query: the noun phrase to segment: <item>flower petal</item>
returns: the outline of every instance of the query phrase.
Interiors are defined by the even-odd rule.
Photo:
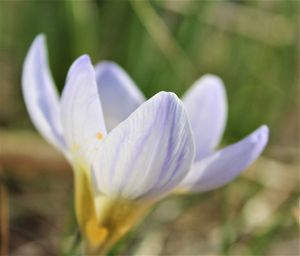
[[[259,157],[266,145],[268,140],[269,131],[267,126],[262,126],[242,140],[221,150],[216,152],[202,160],[203,161],[196,162],[182,183],[180,187],[191,190],[194,192],[206,191],[214,189],[226,184],[232,180],[237,176]]]
[[[104,61],[95,66],[98,88],[103,108],[103,111],[107,128],[109,131],[115,127],[124,120],[138,107],[145,101],[145,98],[141,92],[128,75],[122,68],[113,62]]]
[[[61,103],[61,118],[66,141],[73,154],[76,153],[83,157],[88,163],[92,153],[106,134],[106,130],[102,112],[101,103],[97,90],[97,86],[94,69],[88,56],[87,55],[83,55],[76,60],[71,67],[68,74],[65,87],[62,94]]]
[[[194,145],[191,131],[182,102],[172,93],[161,92],[157,94],[143,104],[127,119],[114,129],[103,141],[99,149],[98,156],[94,161],[93,170],[96,191],[112,196],[119,196],[132,199],[136,199],[142,197],[154,197],[161,196],[167,193],[177,186],[189,169],[194,156]]]
[[[25,102],[27,109],[34,124],[37,129],[45,138],[47,140],[56,147],[63,152],[66,153],[66,147],[62,132],[62,127],[60,119],[59,99],[57,91],[55,86],[48,66],[48,62],[45,39],[43,35],[39,35],[33,42],[24,62],[22,78],[22,89]]]
[[[194,135],[196,146],[196,160],[200,160],[210,154],[214,148],[218,145],[223,134],[227,117],[227,100],[223,82],[219,77],[211,75],[205,75],[195,82],[182,98],[185,105],[191,124]]]

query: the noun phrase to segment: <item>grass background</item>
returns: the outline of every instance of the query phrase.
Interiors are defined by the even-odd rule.
[[[67,71],[73,60],[82,54],[89,54],[95,64],[102,60],[112,60],[124,67],[148,98],[160,90],[173,91],[181,96],[197,78],[206,73],[218,74],[224,80],[229,100],[229,115],[223,144],[237,141],[263,123],[270,125],[271,139],[266,155],[273,158],[257,164],[259,169],[254,176],[249,174],[226,188],[208,194],[170,199],[162,203],[149,218],[157,225],[157,229],[146,227],[139,229],[138,234],[148,233],[161,242],[146,242],[149,248],[162,248],[156,254],[246,254],[257,255],[280,252],[296,254],[299,228],[297,224],[298,186],[291,181],[285,188],[285,180],[298,180],[299,126],[299,2],[291,0],[284,1],[276,0],[213,1],[195,0],[154,0],[128,1],[124,0],[14,1],[0,0],[0,100],[1,156],[0,160],[1,182],[8,192],[11,212],[10,219],[10,251],[17,251],[20,247],[37,240],[37,231],[28,232],[23,236],[24,225],[33,220],[30,212],[22,216],[22,206],[36,212],[36,208],[43,211],[38,213],[40,218],[48,217],[52,226],[61,227],[63,222],[55,223],[55,214],[48,216],[51,210],[44,206],[37,207],[43,200],[42,196],[35,205],[31,196],[44,191],[62,212],[63,220],[68,219],[63,213],[63,200],[70,201],[72,190],[70,181],[59,181],[45,170],[44,165],[57,157],[53,151],[36,138],[21,96],[20,81],[23,60],[36,34],[43,33],[47,36],[51,69],[58,88],[62,90]],[[162,207],[164,214],[170,214],[170,210],[162,205],[170,204],[187,217],[186,223],[178,218],[161,221],[155,214]],[[256,219],[263,214],[265,202],[269,202],[271,215],[249,231],[245,227],[247,218]],[[170,228],[179,232],[177,238],[185,243],[178,248],[168,236]],[[43,227],[39,234],[44,237],[47,250],[55,250],[57,243],[51,247],[48,243],[47,228]],[[25,164],[27,171],[44,169],[42,173],[27,177],[20,175]],[[69,169],[60,158],[51,168]],[[131,238],[133,248],[143,248],[143,241]],[[207,223],[214,223],[213,228],[207,226],[207,234],[215,230],[210,236],[201,233]],[[269,187],[270,176],[274,176],[275,192]],[[42,179],[48,184],[46,188],[34,185]],[[58,194],[67,190],[67,197],[60,202]],[[200,222],[196,220],[202,210],[207,211]],[[258,206],[251,208],[251,203],[254,198],[258,198]],[[212,238],[212,246],[201,246],[198,237],[203,237],[203,244],[210,244]],[[54,231],[69,234],[68,227]],[[261,225],[265,227],[266,219],[272,223],[261,232]],[[282,248],[272,248],[282,241],[286,241]],[[24,195],[28,200],[28,207],[17,200],[24,201]],[[60,183],[61,190],[57,189],[57,196],[52,190]],[[254,209],[259,214],[246,217]],[[43,148],[38,154],[33,145]],[[206,217],[212,215],[216,218],[210,221]],[[266,172],[266,177],[260,177],[261,173]],[[24,157],[24,146],[27,151]]]

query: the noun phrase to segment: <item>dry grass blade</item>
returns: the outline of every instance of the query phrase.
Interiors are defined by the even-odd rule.
[[[283,15],[257,8],[240,4],[232,3],[221,3],[209,5],[204,15],[199,17],[199,21],[225,31],[249,38],[263,43],[272,47],[282,47],[293,44],[297,38],[297,26],[291,22],[292,21]],[[161,1],[160,4],[162,8],[176,13],[182,15],[199,15],[192,9],[192,1]],[[278,31],[282,31],[279,34]]]
[[[8,255],[9,235],[9,226],[8,217],[9,213],[8,204],[8,194],[6,189],[4,185],[1,184],[0,187],[0,254],[1,256],[5,256]]]
[[[9,173],[10,176],[21,178],[23,180],[31,180],[33,176],[35,176],[42,172],[45,173],[49,172],[62,176],[67,175],[67,176],[71,175],[71,170],[66,160],[61,155],[39,136],[35,133],[31,132],[25,132],[4,130],[0,130],[1,143],[0,158],[0,177],[4,177]]]

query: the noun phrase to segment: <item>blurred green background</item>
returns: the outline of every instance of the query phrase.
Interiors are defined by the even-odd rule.
[[[223,143],[226,144],[240,139],[263,123],[269,125],[271,133],[271,141],[266,154],[273,157],[262,164],[267,173],[263,180],[269,181],[269,175],[274,175],[279,189],[283,187],[280,175],[290,175],[288,179],[298,181],[299,127],[299,1],[245,0],[220,1],[188,0],[152,0],[130,1],[122,0],[34,1],[12,1],[0,0],[0,114],[1,144],[0,163],[1,179],[11,194],[11,184],[23,193],[22,180],[11,174],[14,170],[28,165],[26,156],[17,167],[9,162],[18,162],[23,148],[32,148],[35,140],[33,129],[23,102],[20,89],[20,80],[23,61],[31,43],[37,34],[44,33],[47,37],[51,69],[58,88],[62,90],[67,71],[73,60],[82,54],[89,54],[95,64],[102,60],[113,60],[120,64],[130,75],[148,98],[160,90],[173,91],[180,95],[198,78],[205,73],[217,74],[225,81],[229,102],[229,116]],[[185,201],[190,207],[200,200],[218,200],[209,207],[222,211],[221,222],[217,225],[222,231],[217,239],[220,243],[208,252],[212,254],[234,254],[233,242],[242,248],[237,254],[251,254],[258,255],[266,252],[270,245],[276,244],[278,237],[274,234],[282,234],[295,243],[286,245],[285,250],[293,248],[292,254],[283,251],[285,255],[296,255],[298,246],[294,240],[299,230],[294,212],[298,216],[298,186],[291,182],[286,197],[276,209],[280,214],[263,233],[243,233],[243,216],[239,214],[246,201],[263,191],[264,187],[256,176],[236,182],[230,187],[213,192],[208,195],[176,199],[180,209],[185,207]],[[202,247],[191,251],[162,250],[158,253],[181,254],[205,253]],[[238,216],[237,223],[230,227],[230,222]],[[42,162],[50,160],[45,152]],[[228,201],[236,207],[232,211],[228,205]],[[51,181],[47,180],[48,188],[52,189]],[[19,134],[27,130],[26,137]],[[165,225],[158,230],[168,230]],[[273,173],[274,167],[277,171],[278,177]],[[191,244],[181,246],[192,248]],[[283,224],[287,217],[290,222]],[[18,247],[11,244],[12,250]],[[35,241],[34,235],[29,241]],[[12,226],[15,219],[11,217]],[[27,182],[33,182],[30,177]]]

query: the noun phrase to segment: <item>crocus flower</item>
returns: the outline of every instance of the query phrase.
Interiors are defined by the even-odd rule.
[[[161,92],[144,102],[140,102],[139,106],[130,107],[131,101],[124,102],[124,109],[132,108],[130,112],[112,128],[107,129],[109,122],[105,121],[102,111],[102,98],[106,101],[105,106],[110,102],[106,97],[99,97],[95,71],[88,56],[79,57],[72,65],[68,73],[65,85],[61,97],[58,96],[48,65],[44,36],[38,36],[33,43],[26,57],[23,70],[22,85],[23,93],[26,105],[31,118],[38,131],[52,144],[64,154],[74,169],[75,183],[75,204],[77,220],[87,244],[86,249],[87,253],[99,254],[108,248],[124,234],[146,211],[152,204],[172,191],[182,182],[190,169],[194,158],[194,143],[190,124],[182,102],[173,93]],[[134,98],[134,91],[129,94]],[[122,91],[116,90],[117,95]]]
[[[39,132],[53,145],[63,153],[74,169],[75,183],[75,204],[77,220],[86,242],[87,253],[99,253],[108,248],[122,236],[155,202],[172,192],[180,190],[192,192],[207,191],[221,186],[229,182],[245,169],[260,155],[268,140],[268,128],[264,125],[239,142],[216,151],[224,130],[227,112],[227,103],[223,83],[217,76],[207,75],[197,81],[185,95],[182,103],[174,93],[160,92],[147,101],[128,75],[116,64],[109,62],[103,62],[93,67],[88,56],[82,56],[74,62],[68,73],[64,90],[59,98],[49,69],[44,36],[38,36],[33,43],[25,60],[22,81],[24,99],[32,120]]]
[[[208,191],[224,185],[231,181],[257,159],[267,144],[268,138],[268,127],[264,125],[260,127],[245,138],[238,142],[222,149],[216,150],[219,144],[223,134],[227,117],[227,99],[223,82],[220,78],[214,75],[205,75],[195,82],[182,98],[184,104],[189,118],[193,133],[196,147],[196,152],[194,162],[191,169],[178,187],[177,189],[192,192]],[[104,61],[95,66],[99,92],[102,104],[104,116],[108,129],[112,129],[129,115],[145,101],[145,98],[138,88],[124,70],[115,63]]]

